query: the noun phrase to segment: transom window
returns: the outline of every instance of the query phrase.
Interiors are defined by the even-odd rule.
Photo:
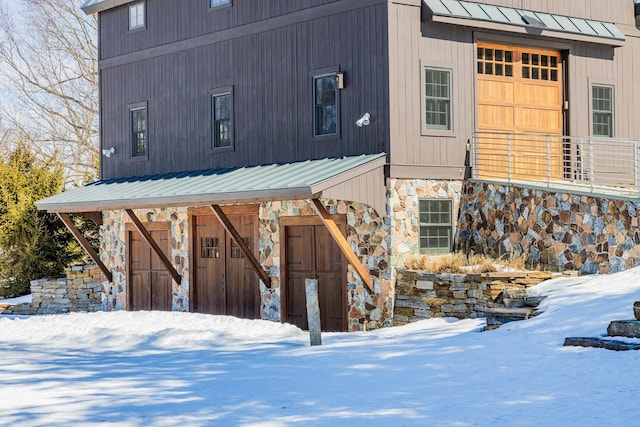
[[[338,92],[337,77],[335,73],[325,75],[317,76],[313,77],[313,100],[314,106],[313,121],[314,137],[337,135],[339,126],[338,97]]]
[[[614,137],[613,129],[614,121],[614,90],[613,86],[607,85],[592,85],[592,131],[594,136]]]
[[[213,148],[231,147],[233,140],[233,110],[232,95],[230,92],[226,92],[212,95],[211,103],[212,105],[212,118]]]
[[[431,68],[425,68],[424,72],[425,78],[425,125],[426,129],[439,130],[452,130],[451,119],[451,71],[447,70]]]
[[[452,223],[452,200],[448,199],[421,199],[419,202],[419,230],[420,234],[419,243],[420,252],[435,252],[442,253],[451,251],[452,247],[453,221]]]
[[[213,8],[218,7],[223,5],[227,5],[231,3],[231,0],[210,0],[210,7]]]
[[[479,74],[510,77],[514,77],[515,71],[524,79],[550,81],[559,81],[560,77],[559,69],[560,71],[561,58],[548,52],[543,53],[517,49],[512,50],[498,47],[477,47],[477,73]],[[517,67],[521,70],[516,71],[515,67]]]
[[[133,30],[145,27],[145,6],[144,1],[140,1],[132,4],[129,7],[129,30]]]
[[[146,107],[130,108],[130,118],[131,158],[137,158],[146,157],[148,148],[147,131],[147,111]]]

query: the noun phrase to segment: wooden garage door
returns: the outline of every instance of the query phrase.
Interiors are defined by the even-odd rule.
[[[562,81],[563,77],[561,52],[557,51],[478,42],[477,50],[477,81],[479,145],[478,149],[479,163],[484,166],[481,175],[506,178],[509,169],[511,178],[534,179],[542,177],[547,178],[547,167],[550,163],[550,178],[561,178],[562,168],[562,138],[511,136],[508,141],[505,136],[497,133],[557,135],[563,135],[563,117],[562,113],[563,97]],[[505,145],[510,141],[510,149]]]
[[[159,310],[170,311],[172,307],[172,278],[157,255],[137,231],[129,230],[128,235],[128,247],[127,251],[129,260],[129,297],[131,310]],[[152,237],[162,249],[166,255],[169,255],[169,231],[165,229],[149,230]]]
[[[285,259],[286,270],[285,297],[286,309],[284,315],[284,320],[306,330],[308,326],[306,307],[305,278],[317,279],[321,320],[321,327],[323,331],[347,331],[346,294],[346,264],[343,256],[324,225],[294,225],[285,227],[286,245]]]
[[[213,214],[192,216],[194,242],[193,249],[194,259],[193,310],[202,313],[222,315],[230,315],[242,318],[254,319],[259,317],[260,294],[257,275],[239,247]],[[257,218],[255,212],[247,213],[229,213],[228,217],[249,248],[257,255]]]

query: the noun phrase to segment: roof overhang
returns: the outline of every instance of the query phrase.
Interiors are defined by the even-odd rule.
[[[60,213],[76,213],[109,210],[166,207],[171,206],[200,206],[212,204],[242,204],[276,200],[294,200],[316,198],[336,198],[368,204],[381,214],[385,214],[384,195],[385,190],[384,177],[385,153],[368,155],[236,168],[230,168],[98,181],[36,202],[38,209]],[[367,190],[365,183],[376,183]]]
[[[86,0],[81,7],[85,14],[89,15],[103,11],[112,8],[136,1],[137,0]]]
[[[626,37],[622,31],[612,23],[581,18],[499,6],[460,0],[422,0],[425,7],[424,20],[483,29],[540,36],[566,40],[582,41],[607,45],[616,47],[624,45]]]

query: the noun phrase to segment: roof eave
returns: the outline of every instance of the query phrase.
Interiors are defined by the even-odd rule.
[[[85,14],[90,15],[101,12],[105,10],[117,7],[134,1],[136,0],[103,0],[99,1],[91,0],[87,0],[81,7]]]
[[[321,194],[313,193],[310,187],[306,187],[275,189],[268,191],[255,191],[224,193],[214,193],[168,197],[157,197],[126,199],[119,199],[96,201],[88,201],[60,203],[46,203],[46,199],[36,203],[37,209],[53,213],[76,213],[109,210],[138,209],[166,207],[171,206],[183,206],[187,207],[204,206],[214,204],[222,205],[256,203],[282,198],[293,200],[306,199],[319,197]]]

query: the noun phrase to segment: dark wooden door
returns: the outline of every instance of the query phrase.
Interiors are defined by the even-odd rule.
[[[194,294],[195,311],[203,313],[216,314],[226,314],[225,290],[226,280],[224,264],[225,256],[225,234],[222,225],[211,215],[194,217],[194,231],[195,255],[197,260],[195,264],[195,273]]]
[[[345,331],[347,327],[346,316],[346,265],[343,257],[338,247],[326,229],[323,225],[300,225],[285,227],[286,248],[286,313],[287,321],[303,329],[308,329],[308,323],[306,309],[305,278],[318,279],[318,285],[321,325],[322,331]]]
[[[129,231],[129,244],[130,306],[132,310],[151,310],[170,311],[172,307],[172,281],[170,275],[157,255],[137,231]],[[169,239],[167,230],[149,230],[150,234],[168,256]]]
[[[246,259],[240,248],[213,215],[199,215],[193,217],[194,231],[194,248],[195,258],[194,267],[195,271],[193,288],[194,294],[194,311],[202,313],[233,316],[252,319],[259,317],[259,307],[260,297],[257,275]],[[257,245],[255,238],[257,224],[253,213],[229,214],[228,217],[244,241],[255,254]]]

